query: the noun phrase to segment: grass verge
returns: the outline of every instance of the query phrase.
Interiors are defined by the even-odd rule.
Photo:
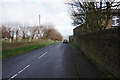
[[[74,47],[79,48],[79,45],[73,42],[70,42],[70,45],[71,43]]]
[[[86,55],[89,61],[96,66],[99,71],[99,72],[101,75],[100,74],[101,78],[116,78],[116,77],[107,71],[99,64],[94,60],[90,58]]]
[[[2,58],[4,58],[18,54],[28,52],[35,49],[47,46],[48,45],[55,43],[56,42],[49,42],[47,43],[37,44],[35,45],[27,46],[19,48],[10,49],[6,49],[2,50]]]
[[[101,73],[100,77],[103,78],[116,78],[116,77],[107,71],[99,64],[94,60],[90,58],[88,58],[90,57],[86,55],[87,59],[94,65],[96,66],[99,71],[100,75]],[[79,49],[80,49],[79,44],[72,42],[69,43],[71,44],[75,47]]]

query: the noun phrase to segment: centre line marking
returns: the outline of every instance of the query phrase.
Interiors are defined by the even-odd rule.
[[[9,80],[10,80],[15,77],[26,69],[31,65],[27,65],[26,67],[21,70],[16,74],[12,76]]]
[[[48,53],[46,51],[45,53],[38,57],[39,60],[41,57],[42,57],[46,54]]]

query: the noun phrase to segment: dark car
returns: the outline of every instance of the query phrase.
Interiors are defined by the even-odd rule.
[[[64,41],[63,39],[63,43],[67,43],[69,42],[65,39]]]

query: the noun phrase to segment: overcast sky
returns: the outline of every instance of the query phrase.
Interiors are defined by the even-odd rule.
[[[74,28],[71,24],[72,20],[71,20],[68,12],[68,8],[66,4],[65,3],[66,0],[0,0],[0,18],[1,16],[0,21],[0,23],[11,22],[11,23],[18,22],[18,23],[34,25],[38,25],[39,21],[38,23],[39,19],[38,16],[41,15],[41,24],[44,24],[50,22],[54,24],[59,31],[63,36],[68,36],[73,34],[73,28]]]

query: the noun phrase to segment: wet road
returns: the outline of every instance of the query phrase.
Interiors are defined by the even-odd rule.
[[[68,44],[65,44],[61,42],[60,42],[58,43],[57,43],[41,48],[28,53],[12,57],[9,58],[5,60],[3,60],[2,70],[3,70],[2,74],[3,78],[10,78],[8,79],[17,78],[79,78],[79,72],[78,72],[73,59],[72,52]]]

